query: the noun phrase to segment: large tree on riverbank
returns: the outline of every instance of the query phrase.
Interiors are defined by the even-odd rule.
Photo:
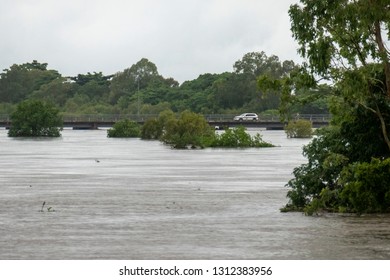
[[[380,104],[384,102],[389,103],[390,99],[390,52],[386,45],[390,38],[390,3],[386,0],[362,0],[356,1],[346,0],[330,1],[300,0],[301,4],[292,5],[289,11],[292,24],[293,35],[300,45],[299,53],[308,60],[308,66],[312,74],[316,75],[334,82],[340,96],[347,102],[354,106],[361,106],[375,114],[380,121],[384,139],[390,151],[390,140],[389,133]]]
[[[260,84],[265,87],[282,89],[285,102],[294,99],[294,93],[304,88],[315,89],[319,80],[328,80],[333,86],[332,100],[330,106],[333,115],[332,126],[319,132],[319,136],[303,150],[308,159],[308,163],[294,169],[295,178],[287,184],[291,188],[288,193],[290,200],[287,209],[305,209],[309,214],[322,209],[330,209],[336,211],[369,212],[390,212],[390,184],[387,177],[390,172],[389,162],[390,150],[390,53],[386,43],[390,41],[390,4],[388,0],[341,0],[335,1],[301,0],[299,4],[292,5],[289,11],[293,36],[300,45],[299,52],[307,62],[298,72],[281,81],[273,81],[269,79],[261,79]]]

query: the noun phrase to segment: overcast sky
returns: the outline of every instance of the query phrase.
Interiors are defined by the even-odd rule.
[[[233,63],[242,58],[245,53],[256,51],[263,51],[269,56],[275,54],[282,60],[293,60],[299,63],[299,57],[296,53],[297,45],[292,38],[288,13],[289,6],[299,0],[73,0],[0,0],[0,70],[8,68],[13,64],[19,64],[35,60],[48,63],[48,68],[57,70],[65,77],[90,72],[102,72],[107,75],[112,74],[130,67],[141,59],[146,58],[155,63],[160,74],[167,78],[172,77],[180,82],[195,79],[202,73],[220,73],[233,70]]]

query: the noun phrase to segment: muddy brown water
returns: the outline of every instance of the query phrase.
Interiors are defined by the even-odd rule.
[[[390,215],[366,215],[359,217],[347,215],[328,215],[317,217],[308,217],[298,213],[282,213],[278,210],[287,202],[285,183],[290,179],[293,168],[306,161],[301,154],[302,147],[309,140],[287,139],[283,131],[260,131],[264,139],[280,146],[275,148],[253,149],[228,149],[174,150],[158,142],[135,139],[108,139],[105,130],[85,131],[64,130],[61,139],[16,139],[8,138],[5,130],[0,130],[0,259],[354,259],[390,259]]]

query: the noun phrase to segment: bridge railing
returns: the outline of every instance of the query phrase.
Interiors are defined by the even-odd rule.
[[[298,114],[294,116],[293,115],[293,119],[304,119],[312,121],[320,121],[329,122],[331,118],[331,115],[329,114]]]
[[[153,118],[158,116],[159,115],[151,114],[144,114],[140,115],[136,114],[128,114],[124,115],[120,114],[92,114],[76,115],[64,114],[62,115],[64,123],[65,122],[115,122],[126,119],[136,121],[144,121],[150,118]]]
[[[81,115],[73,114],[63,114],[62,116],[64,121],[69,123],[74,122],[115,122],[126,119],[142,122],[148,119],[158,117],[158,114],[125,114],[127,115],[119,114],[85,114]],[[292,117],[292,119],[304,119],[309,120],[315,122],[327,122],[331,119],[329,114],[298,114]],[[206,120],[210,122],[232,121],[235,115],[231,114],[206,114],[205,116]],[[259,122],[276,122],[280,121],[280,117],[277,115],[264,115],[266,116],[259,115]],[[10,123],[10,116],[7,114],[0,114],[0,123]]]

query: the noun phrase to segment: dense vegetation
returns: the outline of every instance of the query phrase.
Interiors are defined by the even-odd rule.
[[[180,84],[172,78],[165,78],[158,73],[157,66],[146,58],[142,59],[128,68],[113,74],[106,75],[100,72],[82,74],[72,77],[64,77],[57,70],[48,70],[48,64],[35,61],[18,65],[14,64],[0,74],[0,114],[10,114],[15,110],[16,104],[27,99],[37,99],[52,103],[58,107],[62,113],[75,115],[84,114],[157,114],[165,110],[171,110],[177,113],[187,110],[197,113],[208,114],[235,114],[247,111],[260,113],[272,110],[277,110],[280,103],[280,92],[265,94],[257,87],[257,77],[262,74],[267,74],[275,78],[284,77],[297,67],[293,61],[280,61],[278,57],[273,55],[269,57],[263,52],[252,52],[244,55],[242,59],[235,62],[233,67],[234,71],[217,74],[206,73],[191,81],[186,81]],[[306,104],[295,106],[292,111],[304,113],[327,113],[326,98],[322,98]],[[302,92],[302,98],[308,94]]]
[[[290,120],[284,129],[286,133],[288,138],[311,138],[313,134],[312,123],[308,120],[299,119],[297,120]]]
[[[241,126],[234,128],[230,129],[230,128],[226,129],[224,133],[220,134],[216,134],[210,144],[211,147],[238,148],[237,147],[241,148],[252,147],[262,148],[267,147],[274,147],[274,145],[270,143],[264,141],[259,133],[253,136],[246,132],[246,127]]]
[[[59,111],[53,105],[37,100],[27,100],[19,103],[15,112],[13,112],[11,116],[12,124],[7,134],[11,137],[59,137],[62,126],[62,119],[59,115]]]
[[[259,79],[260,88],[271,90],[279,90],[282,94],[282,111],[288,109],[291,103],[298,99],[295,94],[296,90],[320,90],[316,78],[325,79],[333,83],[330,101],[330,110],[333,116],[332,126],[318,130],[318,136],[304,148],[304,154],[309,162],[294,169],[294,178],[287,184],[289,188],[288,195],[290,201],[283,210],[305,210],[309,215],[323,211],[331,211],[365,213],[390,211],[390,133],[390,54],[385,44],[390,41],[390,7],[388,1],[374,0],[366,0],[350,1],[346,0],[334,1],[300,0],[300,4],[292,5],[289,10],[293,34],[300,46],[300,54],[307,59],[307,64],[287,77],[280,79],[264,76]]]
[[[273,147],[273,145],[262,140],[260,135],[258,134],[253,137],[246,132],[244,127],[240,127],[233,129],[227,129],[224,133],[220,134],[216,133],[214,129],[209,125],[203,115],[187,111],[182,112],[177,118],[176,114],[172,111],[167,111],[161,112],[158,118],[150,119],[146,121],[142,128],[141,133],[143,139],[157,139],[174,148],[180,149],[191,148],[220,147],[248,148],[249,147]]]
[[[107,130],[107,137],[116,138],[128,138],[139,137],[140,135],[140,125],[137,123],[133,121],[129,120],[123,120],[116,122],[113,126],[113,127]]]

